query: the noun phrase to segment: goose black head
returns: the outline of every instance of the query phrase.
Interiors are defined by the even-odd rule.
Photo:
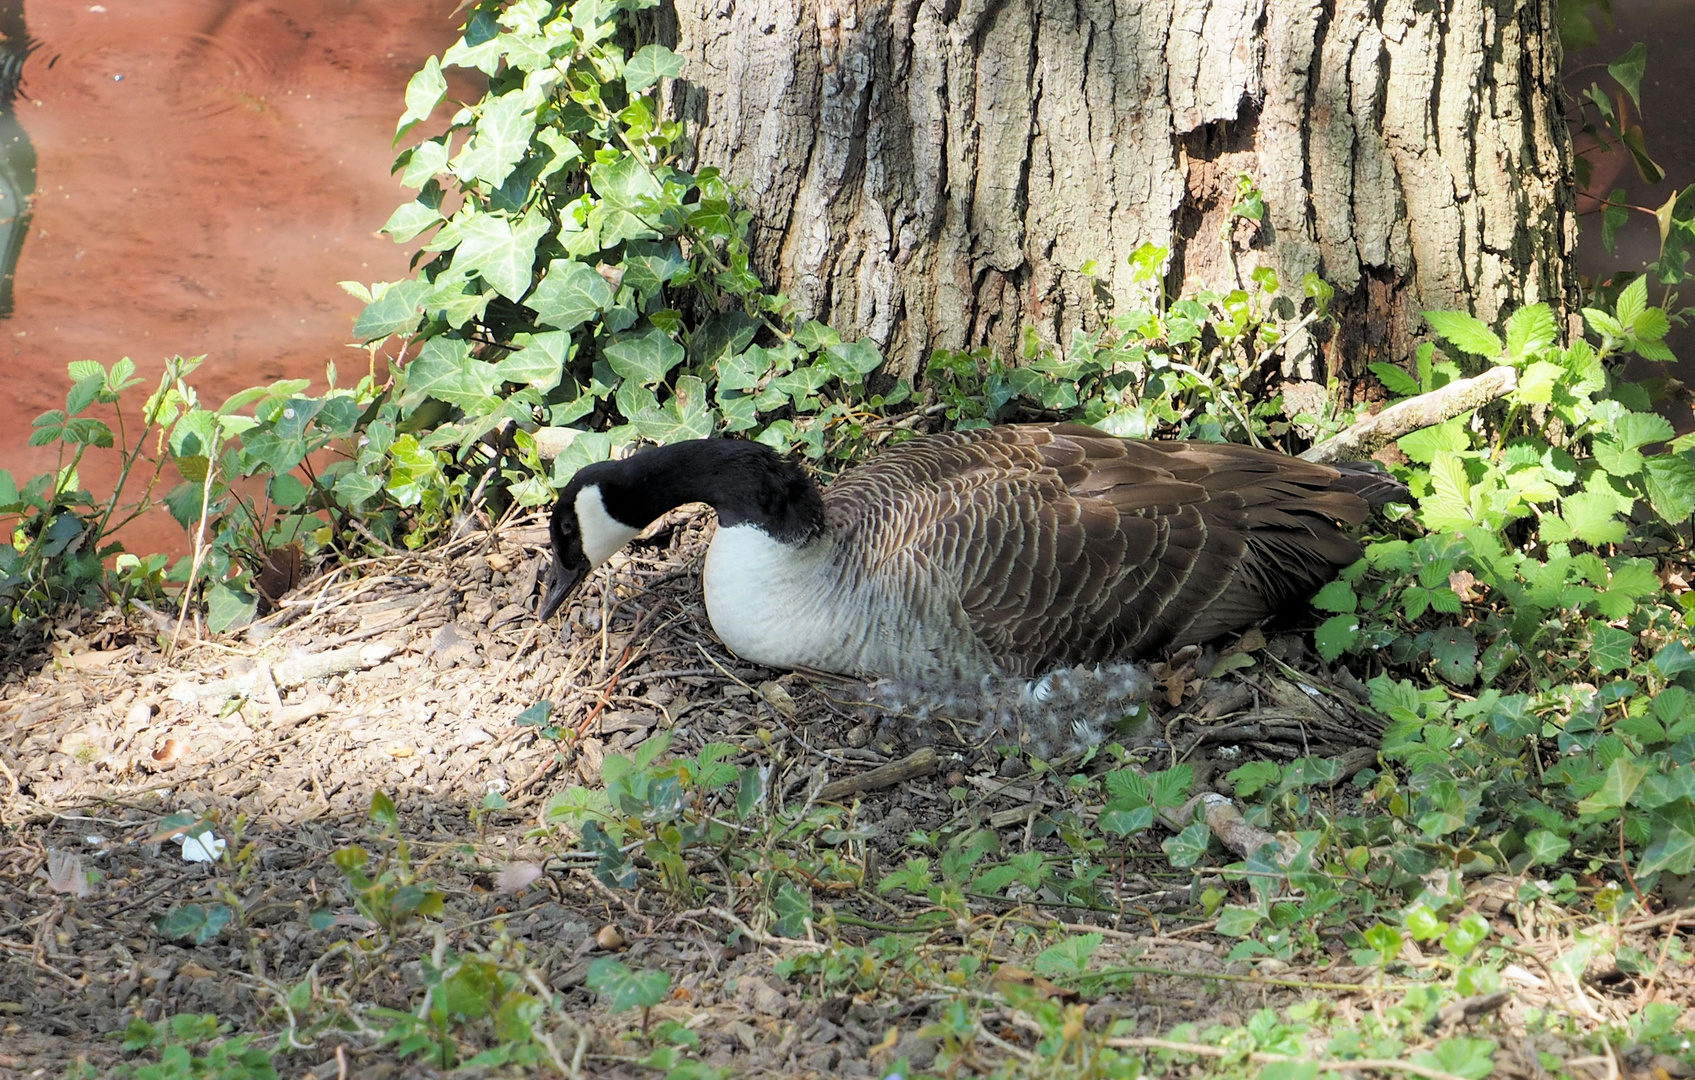
[[[665,512],[689,502],[706,502],[715,508],[722,525],[752,523],[780,542],[801,544],[823,529],[823,505],[819,491],[804,471],[761,444],[742,440],[712,439],[681,442],[645,450],[623,460],[594,463],[578,471],[560,494],[549,521],[553,560],[540,617],[548,619],[588,574]]]
[[[606,488],[617,488],[624,469],[619,462],[603,462],[581,469],[563,490],[555,504],[550,519],[550,537],[553,559],[540,612],[540,619],[547,620],[571,594],[588,573],[638,534],[652,517],[638,522],[625,520],[609,509]],[[644,516],[621,505],[623,501],[615,498],[610,501],[624,511],[624,516]]]

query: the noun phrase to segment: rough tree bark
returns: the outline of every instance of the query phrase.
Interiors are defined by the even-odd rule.
[[[675,0],[657,29],[688,61],[672,105],[690,121],[697,165],[717,165],[739,186],[756,217],[758,267],[807,314],[878,342],[902,372],[917,371],[933,348],[990,344],[1010,356],[1024,322],[1056,341],[1134,299],[1125,257],[1147,240],[1173,249],[1168,287],[1231,287],[1259,264],[1275,268],[1288,289],[1315,270],[1337,289],[1340,332],[1296,357],[1300,379],[1404,359],[1423,331],[1418,312],[1431,307],[1470,309],[1487,321],[1522,303],[1546,300],[1565,316],[1576,304],[1568,258],[1576,235],[1568,140],[1556,99],[1559,49],[1548,0]],[[1256,179],[1267,205],[1265,220],[1232,262],[1218,236],[1242,172]],[[1097,263],[1095,291],[1079,269]]]

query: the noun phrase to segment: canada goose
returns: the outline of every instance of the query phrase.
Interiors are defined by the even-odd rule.
[[[1169,646],[1205,642],[1302,602],[1361,553],[1338,523],[1361,524],[1371,508],[1405,489],[1370,465],[1331,467],[1241,445],[1123,439],[1077,424],[1004,426],[915,438],[842,475],[823,494],[803,470],[757,442],[721,439],[682,442],[585,467],[564,488],[550,518],[553,563],[540,616],[548,619],[585,575],[662,514],[683,503],[706,502],[718,512],[718,527],[703,568],[704,598],[712,626],[725,645],[748,661],[926,685],[975,683],[985,676],[1025,676],[1062,666],[1147,656]]]

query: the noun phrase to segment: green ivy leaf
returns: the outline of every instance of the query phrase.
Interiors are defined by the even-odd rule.
[[[520,348],[494,365],[499,379],[509,383],[525,384],[545,393],[558,385],[571,350],[571,335],[562,329],[534,334],[517,334],[513,340]]]
[[[496,98],[486,105],[476,124],[475,134],[455,161],[455,175],[466,181],[479,180],[492,188],[500,188],[527,150],[536,127],[533,103],[527,103],[522,90],[514,90]]]
[[[683,58],[662,45],[650,44],[638,50],[625,65],[624,80],[627,92],[632,96],[638,95],[661,79],[678,77],[683,68]]]
[[[1638,876],[1664,871],[1680,875],[1689,874],[1695,867],[1695,809],[1687,799],[1653,809],[1648,814],[1649,833],[1652,839],[1642,855],[1642,861],[1635,871]]]
[[[1684,643],[1674,640],[1661,648],[1652,659],[1653,666],[1664,678],[1671,679],[1686,671],[1695,670],[1695,657]]]
[[[1591,621],[1591,644],[1587,657],[1596,672],[1603,675],[1616,670],[1625,670],[1630,667],[1632,650],[1636,640],[1635,634],[1595,621]]]
[[[1530,866],[1555,864],[1571,849],[1570,841],[1550,831],[1543,829],[1537,829],[1525,835],[1525,846]]]
[[[542,214],[532,211],[516,223],[492,213],[479,213],[466,220],[461,227],[459,243],[454,253],[454,270],[467,275],[478,274],[503,296],[515,302],[521,300],[531,289],[537,242],[549,231],[548,221]]]
[[[474,411],[499,391],[501,379],[494,366],[470,356],[470,343],[459,338],[442,336],[430,339],[415,360],[405,368],[403,403],[414,404],[425,397],[431,397]]]
[[[1475,681],[1477,674],[1478,645],[1474,635],[1469,628],[1454,626],[1445,626],[1433,631],[1430,647],[1433,665],[1438,675],[1447,682],[1456,686],[1469,686]]]
[[[446,96],[448,85],[441,73],[440,62],[433,54],[425,62],[424,67],[411,77],[405,91],[406,110],[398,121],[395,136],[396,141],[416,124],[426,119]]]
[[[1645,71],[1646,57],[1645,43],[1637,42],[1625,53],[1608,65],[1608,72],[1630,95],[1635,106],[1640,110],[1639,88]]]
[[[642,385],[651,385],[661,382],[686,357],[683,347],[657,327],[650,326],[640,334],[621,336],[602,350],[607,361],[620,378]]]
[[[1650,772],[1650,768],[1630,754],[1622,754],[1609,765],[1600,788],[1577,803],[1578,812],[1586,815],[1624,808]]]
[[[355,339],[362,343],[380,340],[393,334],[416,330],[421,312],[420,301],[433,288],[429,282],[418,280],[390,283],[383,292],[364,308],[354,325],[353,332]]]
[[[251,622],[257,612],[258,597],[239,582],[221,581],[215,583],[208,589],[207,598],[208,606],[207,623],[212,632],[221,633],[244,626]]]
[[[1227,905],[1219,911],[1216,932],[1221,935],[1234,938],[1244,938],[1251,934],[1262,919],[1262,914],[1250,908],[1236,905]]]
[[[443,220],[438,208],[420,200],[413,200],[397,208],[380,230],[389,235],[398,243],[410,240]]]
[[[1192,865],[1205,854],[1211,837],[1210,829],[1203,822],[1194,822],[1174,837],[1170,837],[1162,841],[1161,845],[1172,865],[1180,868]]]
[[[612,304],[615,295],[612,287],[600,273],[586,264],[574,260],[556,259],[549,263],[546,275],[536,287],[529,301],[539,321],[563,331],[569,331],[597,316]]]

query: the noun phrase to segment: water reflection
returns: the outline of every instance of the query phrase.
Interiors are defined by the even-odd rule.
[[[0,466],[22,479],[60,467],[57,447],[27,445],[33,419],[65,404],[68,362],[131,357],[151,385],[171,354],[208,357],[193,379],[202,399],[214,407],[242,388],[283,378],[307,378],[322,393],[327,363],[335,362],[346,377],[366,365],[365,354],[346,348],[360,304],[338,286],[339,280],[382,281],[406,276],[410,251],[376,232],[406,193],[391,174],[392,138],[407,82],[429,54],[442,52],[457,36],[456,0],[34,0],[0,0],[6,42],[31,42],[16,103],[20,156],[9,178],[24,192],[35,174],[10,316],[0,322],[0,366],[9,381],[0,397]],[[125,528],[121,538],[131,551],[185,552],[186,533],[161,512]],[[87,455],[79,479],[92,492],[109,491],[118,474],[115,451]],[[455,98],[476,100],[477,87],[451,68]],[[28,38],[16,15],[27,6]],[[143,395],[127,403],[131,423]],[[18,56],[0,60],[15,74]]]
[[[0,318],[11,315],[14,305],[14,284],[19,256],[28,226],[30,205],[36,182],[36,158],[34,148],[18,121],[15,108],[25,60],[34,47],[26,31],[22,0],[0,0]]]

